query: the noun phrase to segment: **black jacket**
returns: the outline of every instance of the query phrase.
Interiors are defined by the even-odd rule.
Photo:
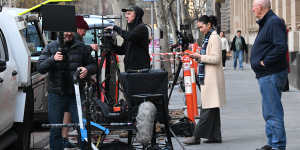
[[[247,54],[248,52],[248,48],[246,44],[245,40],[243,36],[241,36],[242,46],[242,50],[246,52]],[[236,38],[238,37],[235,36],[231,44],[231,50],[236,51],[236,45],[235,47]]]
[[[125,71],[128,71],[128,69],[137,70],[141,69],[150,68],[149,44],[148,29],[145,24],[142,23],[143,10],[137,7],[135,11],[136,13],[136,17],[133,23],[128,24],[128,31],[122,30],[120,27],[114,26],[113,30],[117,32],[124,40],[123,44],[121,46],[117,46],[115,45],[113,49],[114,52],[120,55],[125,55],[124,61],[125,67]]]
[[[85,45],[82,42],[74,40],[72,43],[66,45],[64,49],[64,60],[61,62],[57,62],[54,60],[54,56],[58,50],[59,45],[58,41],[54,41],[47,45],[45,49],[43,50],[41,55],[39,58],[39,62],[37,67],[38,71],[43,74],[48,73],[48,77],[49,81],[48,90],[51,93],[62,95],[74,95],[73,74],[78,67],[86,67],[89,75],[96,73],[96,64],[94,63],[89,51],[87,50]]]
[[[86,45],[84,40],[83,37],[81,37],[76,31],[74,34],[74,38],[75,40],[80,42],[84,44],[85,45],[85,49],[89,51],[91,53],[94,51],[90,45]],[[95,60],[94,60],[95,62],[97,61]]]
[[[252,48],[250,60],[252,68],[256,74],[257,78],[275,73],[280,72],[288,68],[286,57],[287,47],[287,40],[286,27],[282,20],[270,10],[262,19],[257,21],[259,25],[259,31]],[[263,62],[265,66],[260,65],[260,61],[264,61]]]

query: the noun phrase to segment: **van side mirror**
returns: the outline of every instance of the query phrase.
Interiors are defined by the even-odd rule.
[[[4,60],[0,60],[0,72],[3,72],[6,68],[6,61]]]

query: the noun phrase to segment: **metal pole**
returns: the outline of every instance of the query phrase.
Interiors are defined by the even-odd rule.
[[[152,33],[151,32],[152,40],[152,53],[154,53],[154,1],[152,1],[151,4],[151,19]]]
[[[180,5],[180,0],[177,0],[177,5],[176,3],[177,9],[177,27],[178,31],[180,31],[181,17],[180,18],[181,13],[179,12],[181,12]]]

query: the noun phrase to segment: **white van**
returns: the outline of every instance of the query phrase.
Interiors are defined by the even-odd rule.
[[[13,149],[20,150],[29,149],[30,141],[30,134],[33,130],[34,121],[36,121],[36,115],[40,116],[43,114],[42,120],[47,120],[46,112],[47,104],[46,98],[47,94],[46,83],[46,75],[41,75],[36,72],[35,66],[37,62],[38,56],[43,47],[47,44],[41,30],[39,25],[38,16],[30,14],[21,16],[16,15],[25,9],[7,8],[3,8],[0,14],[0,92],[0,149],[4,149],[13,143]]]

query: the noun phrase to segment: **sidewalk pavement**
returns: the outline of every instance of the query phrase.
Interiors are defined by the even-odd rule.
[[[254,73],[247,64],[244,70],[235,70],[231,67],[227,67],[224,72],[225,73],[226,89],[226,95],[227,103],[224,108],[221,109],[221,122],[223,142],[222,144],[207,144],[203,143],[200,145],[185,146],[185,150],[254,150],[266,143],[266,138],[264,132],[264,122],[261,111],[261,98],[257,82]],[[282,100],[285,112],[285,121],[287,136],[287,150],[300,150],[300,119],[299,115],[300,111],[300,91],[291,87],[290,92],[283,93]],[[185,104],[184,95],[179,86],[176,86],[172,95],[170,102],[169,109],[181,109]],[[181,148],[174,138],[173,139],[174,150],[181,150]],[[37,133],[35,140],[40,139],[39,136],[48,137],[48,133]],[[181,142],[185,139],[181,137],[179,139]],[[200,100],[198,97],[198,105],[200,105]],[[230,61],[227,66],[232,66]],[[199,91],[197,95],[200,95]]]
[[[261,98],[257,81],[254,74],[249,65],[245,66],[244,70],[234,70],[230,62],[228,62],[229,67],[224,70],[226,86],[226,96],[227,104],[221,110],[221,122],[223,142],[222,144],[209,144],[203,143],[200,145],[185,146],[185,150],[253,150],[266,144],[266,139],[264,129],[264,121],[262,116],[261,103]],[[300,91],[290,86],[290,92],[284,92],[282,96],[282,101],[285,113],[285,123],[287,135],[287,150],[300,150],[300,119],[299,115],[300,111]],[[178,86],[176,87],[171,99],[169,108],[172,109],[182,108],[185,104],[184,99],[184,95]],[[181,150],[179,144],[174,140],[172,140],[174,145],[174,150]],[[181,142],[184,141],[184,138],[179,138]]]

